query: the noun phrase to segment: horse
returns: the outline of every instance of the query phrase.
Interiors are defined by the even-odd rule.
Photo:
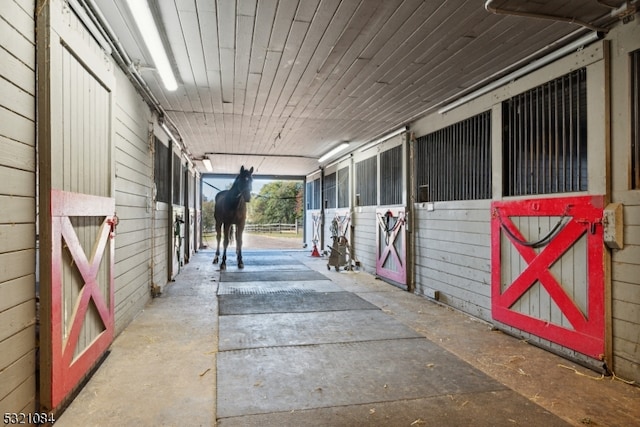
[[[221,231],[224,227],[224,248],[220,265],[221,270],[226,270],[226,254],[229,241],[229,233],[232,225],[236,226],[235,234],[236,240],[237,265],[240,269],[244,268],[244,264],[242,260],[242,236],[246,219],[246,203],[250,202],[253,178],[252,175],[254,168],[246,169],[242,166],[239,174],[235,179],[233,184],[229,190],[220,191],[215,198],[215,203],[214,216],[216,224],[216,229],[217,249],[213,260],[213,264],[217,264],[219,260],[220,250]]]

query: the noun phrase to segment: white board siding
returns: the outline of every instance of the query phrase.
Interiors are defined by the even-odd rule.
[[[35,25],[33,15],[34,2],[30,0],[9,0],[0,2],[0,100],[0,205],[0,413],[35,411],[36,315],[35,283],[36,254],[35,177],[36,165],[35,142]]]
[[[188,163],[187,166],[187,172],[186,177],[188,181],[187,184],[187,192],[188,190],[185,222],[184,226],[185,230],[185,262],[188,263],[195,252],[198,246],[196,228],[197,223],[196,218],[196,193],[200,191],[200,188],[197,184],[198,175],[193,168],[192,164]]]
[[[313,250],[314,242],[314,234],[316,231],[314,228],[317,227],[317,236],[318,241],[316,243],[318,251],[322,252],[323,248],[320,247],[321,243],[321,234],[322,232],[321,225],[314,224],[314,216],[320,215],[320,210],[305,210],[305,243],[310,250]],[[318,218],[317,221],[321,221]]]
[[[369,206],[365,207],[355,207],[352,216],[352,223],[354,230],[352,247],[354,254],[354,258],[359,261],[363,270],[372,274],[376,273],[376,231],[378,226],[376,215],[376,206]]]
[[[326,249],[322,247],[323,241],[323,235],[322,218],[317,218],[316,220],[319,224],[314,224],[314,216],[317,217],[323,213],[319,207],[313,206],[315,208],[311,210],[308,201],[309,199],[313,200],[314,196],[312,189],[312,194],[307,193],[309,183],[314,183],[314,186],[319,185],[321,176],[320,172],[315,172],[307,176],[304,185],[304,198],[303,203],[305,207],[304,213],[305,217],[305,233],[304,242],[310,250],[313,250],[314,243],[313,241],[315,236],[317,238],[317,242],[315,242],[320,253]],[[326,235],[324,243],[326,246]],[[317,232],[317,236],[313,235]]]
[[[169,277],[168,265],[169,247],[169,230],[168,226],[169,220],[169,204],[159,202],[155,204],[153,233],[153,284],[162,288],[168,283]]]
[[[151,203],[153,183],[152,176],[153,160],[149,145],[149,123],[152,119],[151,112],[132,86],[125,75],[118,69],[116,73],[116,105],[114,117],[115,137],[115,186],[116,210],[119,220],[116,233],[115,276],[115,323],[116,333],[120,333],[141,310],[150,299],[152,239]]]
[[[629,54],[634,51],[640,49],[640,22],[636,20],[615,29],[607,36],[612,38],[611,56],[611,172],[612,202],[623,203],[624,227],[623,231],[624,249],[611,251],[611,321],[613,362],[611,367],[619,377],[640,382],[640,190],[629,190],[629,174],[630,138],[629,118],[631,109],[630,100]]]
[[[433,114],[411,125],[417,135],[423,135],[487,108],[499,108],[499,101],[582,65],[588,67],[589,120],[589,147],[590,153],[589,194],[604,194],[610,186],[611,201],[624,204],[624,249],[611,251],[610,274],[611,303],[610,334],[607,339],[612,341],[613,359],[609,365],[619,375],[630,380],[640,381],[640,249],[640,191],[629,189],[629,165],[630,135],[629,124],[630,100],[629,53],[640,48],[640,23],[632,22],[627,25],[621,25],[608,34],[607,39],[611,40],[610,54],[611,62],[611,121],[606,115],[606,93],[601,89],[608,85],[602,83],[607,76],[604,58],[608,57],[606,42],[594,44],[583,51],[559,60],[547,67],[551,72],[536,72],[518,81],[487,94],[446,115]],[[430,252],[426,251],[418,238],[415,250],[417,290],[421,287],[420,280],[428,280],[423,286],[441,291],[441,300],[472,314],[482,313],[478,316],[491,321],[489,306],[490,276],[485,273],[486,286],[474,287],[459,285],[479,283],[478,278],[460,276],[465,270],[447,260],[443,265],[446,275],[432,267],[438,261],[429,258]],[[499,147],[500,125],[494,128],[494,197],[500,200],[502,176]],[[502,324],[509,331],[571,358],[584,359],[576,352]],[[445,227],[447,241],[435,251],[445,251],[446,243],[451,242],[459,232]],[[415,213],[417,233],[422,233],[421,216],[430,214],[418,208]],[[596,160],[609,158],[606,148],[610,140],[611,146],[610,164]],[[450,278],[453,272],[456,285],[438,277]],[[489,244],[489,222],[485,226]],[[587,50],[593,52],[587,56],[583,55]],[[478,298],[477,289],[483,290]],[[610,139],[608,131],[609,124],[611,128]],[[494,123],[500,122],[494,116]],[[461,228],[464,233],[470,230]]]
[[[611,306],[613,338],[613,369],[620,377],[631,380],[640,381],[640,213],[640,202],[628,201],[637,205],[626,204],[624,211],[624,240],[625,244],[624,249],[612,252],[612,299]]]
[[[414,232],[416,233],[414,251],[415,273],[415,293],[424,295],[429,290],[439,291],[439,301],[485,320],[491,320],[491,269],[490,200],[457,202],[435,202],[433,211],[428,211],[425,204],[418,204],[414,206],[415,223]]]

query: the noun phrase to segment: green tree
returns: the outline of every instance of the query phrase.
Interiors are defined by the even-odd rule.
[[[253,223],[269,224],[272,223],[285,223],[292,224],[299,220],[302,216],[302,183],[294,181],[274,181],[263,186],[258,194],[249,205],[249,216],[248,220]]]
[[[215,204],[214,200],[206,200],[202,202],[202,226],[204,231],[214,230],[215,226],[215,221],[214,214]]]

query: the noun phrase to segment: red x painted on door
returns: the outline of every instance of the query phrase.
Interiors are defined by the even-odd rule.
[[[53,247],[52,259],[51,320],[52,353],[51,358],[51,407],[57,407],[64,399],[83,379],[111,344],[114,334],[114,245],[112,240],[117,219],[114,214],[115,210],[115,199],[51,190],[51,212]],[[84,235],[86,241],[93,241],[91,252],[88,257],[70,219],[73,217],[97,217],[100,224],[93,235]],[[79,343],[79,337],[88,317],[92,317],[94,322],[99,325],[93,336],[84,339],[88,344]],[[64,250],[70,255],[76,274],[70,276],[63,273]],[[100,283],[98,276],[105,255],[108,255],[107,276],[107,283]],[[75,286],[69,286],[69,282],[77,282],[77,294],[70,295]]]
[[[600,360],[604,353],[605,326],[604,317],[604,257],[602,218],[604,198],[599,196],[587,196],[519,201],[497,202],[492,203],[492,313],[493,319]],[[566,321],[562,324],[553,320],[537,307],[535,313],[516,308],[518,303],[535,285],[540,287],[541,300],[548,297],[548,301],[537,302],[538,305],[548,305],[553,310],[559,310]],[[547,217],[551,223],[557,224],[544,236],[539,236],[537,230],[529,231],[530,236],[525,236],[513,221],[518,217],[523,218]],[[585,280],[579,279],[570,283],[550,270],[571,249],[571,268],[586,271]],[[503,273],[519,263],[517,254],[525,263],[508,284]],[[586,237],[586,250],[575,249],[578,241]],[[578,296],[583,290],[587,300],[578,304]],[[532,243],[536,239],[543,239],[538,245]],[[568,293],[567,288],[574,289],[574,294]],[[511,262],[512,266],[504,265]]]
[[[406,269],[406,239],[405,235],[406,225],[404,208],[392,208],[388,209],[378,209],[376,213],[377,219],[376,275],[391,280],[395,284],[403,288],[407,288]]]

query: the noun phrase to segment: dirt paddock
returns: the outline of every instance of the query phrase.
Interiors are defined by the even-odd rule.
[[[243,238],[243,250],[260,249],[303,249],[303,239],[302,234],[295,237],[278,237],[271,235],[256,233],[244,233]],[[206,234],[203,238],[203,244],[210,248],[215,249],[216,245],[216,238],[215,234]],[[229,245],[229,248],[235,248],[235,241],[233,238]],[[222,240],[221,242],[221,250],[222,248]]]

